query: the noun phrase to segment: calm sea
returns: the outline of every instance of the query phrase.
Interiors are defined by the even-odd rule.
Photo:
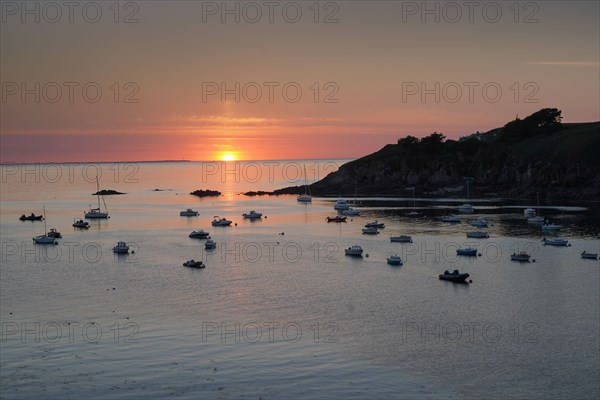
[[[413,199],[349,198],[363,214],[340,224],[325,222],[333,214],[334,199],[316,198],[309,205],[297,203],[295,196],[250,197],[240,194],[250,190],[270,190],[317,180],[336,170],[345,161],[198,162],[2,165],[0,224],[2,250],[0,276],[0,397],[8,399],[68,398],[110,399],[169,398],[440,399],[594,399],[600,396],[599,290],[600,262],[580,258],[581,251],[599,252],[600,208],[598,203],[541,204],[540,213],[563,227],[560,234],[572,244],[567,247],[543,246],[541,228],[526,224],[522,212],[531,202],[472,199],[476,211],[454,226],[440,222],[438,217],[454,211],[465,200],[416,199],[416,206],[427,217],[413,221],[403,216],[413,205]],[[111,219],[92,221],[89,231],[76,231],[70,224],[96,201],[96,175],[102,188],[119,190],[127,194],[104,197]],[[42,213],[45,205],[48,229],[56,228],[64,235],[57,246],[33,245],[31,238],[44,232],[44,222],[19,222],[20,214]],[[483,216],[489,221],[489,239],[467,239],[468,221]],[[471,273],[472,284],[460,285],[438,280],[437,274],[452,269]],[[188,238],[189,232],[204,228],[218,244],[215,250],[204,250],[202,240]],[[361,235],[363,224],[376,219],[386,225],[377,236]],[[456,257],[457,246],[475,245],[482,256],[474,258]],[[530,251],[535,262],[521,264],[509,261],[511,252]],[[111,250],[115,242],[126,241],[136,253],[116,257]],[[345,256],[343,250],[357,243],[366,251],[362,260]],[[221,197],[199,198],[188,194],[195,189],[221,190]],[[390,243],[389,235],[412,234],[413,244]],[[229,227],[211,227],[213,216],[227,217],[235,222]],[[207,269],[195,270],[181,266],[190,258],[204,261]],[[247,221],[240,216],[253,209],[264,214],[263,220]],[[405,265],[392,268],[385,259],[396,252]],[[178,212],[190,207],[201,212],[197,217],[180,217]]]

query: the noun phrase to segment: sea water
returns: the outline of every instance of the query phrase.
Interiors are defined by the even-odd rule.
[[[0,224],[2,248],[0,276],[0,375],[2,399],[65,398],[291,398],[328,399],[419,398],[597,398],[599,394],[599,261],[580,259],[581,251],[599,252],[600,213],[597,203],[544,204],[539,213],[563,226],[560,234],[570,241],[569,247],[543,246],[541,228],[527,224],[522,212],[531,202],[495,199],[471,200],[476,209],[459,224],[443,224],[438,217],[454,211],[465,199],[417,199],[417,207],[425,216],[414,221],[403,216],[413,207],[412,192],[402,199],[357,197],[344,193],[362,214],[343,223],[326,223],[326,217],[335,215],[333,198],[314,198],[312,204],[297,203],[296,196],[244,196],[249,190],[271,190],[310,183],[336,170],[344,160],[217,163],[176,162],[154,163],[2,165]],[[102,189],[115,189],[127,194],[104,197],[111,218],[90,221],[90,230],[75,230],[70,224],[91,206],[96,208],[96,175]],[[57,246],[33,245],[31,238],[44,232],[44,222],[19,222],[20,214],[41,213],[45,205],[47,228],[56,228],[64,235]],[[470,274],[471,284],[463,285],[438,280],[438,273],[456,269]],[[218,246],[205,251],[202,240],[188,238],[190,231],[206,229]],[[374,218],[387,225],[378,236],[362,235],[361,228]],[[134,254],[114,255],[110,249],[120,239],[130,244]],[[477,246],[480,257],[456,257],[456,247]],[[527,250],[535,262],[512,263],[510,253]],[[357,244],[365,249],[363,258],[345,257],[344,248]],[[195,189],[220,190],[222,196],[199,198],[188,194]],[[235,222],[229,227],[211,227],[213,216],[225,217]],[[191,258],[205,262],[206,269],[187,269],[181,264]],[[410,234],[414,243],[390,243],[389,235]],[[490,239],[466,239],[468,230],[486,230]],[[489,228],[471,228],[467,221],[481,217],[488,219]],[[240,214],[254,210],[265,214],[261,220],[244,220]],[[400,254],[404,265],[395,267],[386,264],[387,256]],[[200,212],[198,217],[180,217],[178,212],[190,207]]]

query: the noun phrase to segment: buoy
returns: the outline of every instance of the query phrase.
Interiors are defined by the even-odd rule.
[[[234,226],[237,226],[237,223],[234,223]]]
[[[369,254],[368,253],[364,256],[369,257]]]
[[[469,283],[472,283],[474,281],[470,280],[469,279]]]
[[[478,253],[478,256],[481,257],[483,255],[480,253]]]
[[[133,250],[132,249],[131,254],[135,254],[135,251]]]
[[[268,218],[265,214],[264,218],[267,219]]]
[[[536,260],[534,259],[532,259],[532,262],[536,262]]]

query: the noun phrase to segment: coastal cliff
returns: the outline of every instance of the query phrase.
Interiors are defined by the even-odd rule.
[[[533,198],[537,192],[547,199],[600,199],[600,122],[569,124],[560,124],[560,109],[545,109],[522,120],[511,121],[503,127],[482,134],[478,133],[458,140],[445,140],[444,135],[436,133],[421,139],[410,136],[398,140],[398,144],[389,144],[376,152],[343,165],[336,171],[310,186],[313,195],[322,196],[367,196],[412,196],[411,188],[415,188],[417,196],[436,196],[465,197],[465,177],[471,178],[470,191],[473,197],[496,196],[515,198]],[[304,192],[302,187],[292,187],[273,192],[277,194]],[[546,121],[538,121],[542,112]],[[553,111],[552,117],[548,117],[548,110]]]

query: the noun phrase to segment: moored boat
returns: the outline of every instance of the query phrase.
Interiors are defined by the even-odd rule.
[[[126,242],[122,241],[118,241],[112,249],[114,253],[119,254],[128,254],[129,252],[129,247]]]
[[[568,245],[568,241],[566,239],[559,237],[555,238],[551,238],[549,239],[543,238],[542,241],[545,244],[543,245],[562,246],[566,246]]]
[[[470,276],[468,273],[461,273],[460,274],[458,270],[454,270],[451,274],[447,269],[444,273],[439,275],[439,279],[441,280],[445,280],[457,283],[466,283],[466,279]]]
[[[62,237],[61,233],[56,230],[55,228],[51,228],[49,232],[48,231],[47,236],[54,238],[62,238]]]
[[[489,238],[489,234],[487,232],[481,231],[471,231],[466,233],[467,238]]]
[[[334,209],[337,210],[345,210],[349,209],[349,205],[347,200],[340,198],[335,202]]]
[[[100,195],[99,182],[98,177],[96,177],[97,187],[96,198],[97,196],[98,208],[89,208],[91,209],[83,214],[86,219],[105,219],[109,218],[109,216],[106,205],[104,201],[104,196],[102,196],[102,200],[106,211],[102,213],[100,206]]]
[[[361,229],[363,234],[368,234],[373,235],[378,234],[380,233],[377,228],[373,227],[366,227]]]
[[[83,229],[89,229],[90,226],[88,222],[81,219],[77,220],[78,219],[74,219],[74,223],[72,225],[73,227]]]
[[[542,230],[549,231],[554,231],[559,230],[563,227],[561,226],[563,225],[545,223],[547,224],[542,225]]]
[[[192,231],[189,235],[190,238],[204,239],[208,237],[209,235],[209,233],[204,231],[205,230],[202,230],[198,231]]]
[[[206,267],[203,263],[202,261],[195,261],[194,258],[183,263],[183,266],[191,268],[194,268],[201,269]]]
[[[389,256],[387,259],[387,264],[396,266],[398,265],[402,265],[402,262],[401,257],[396,254],[395,255]]]
[[[333,217],[326,217],[327,222],[346,222],[347,217],[345,216],[338,216],[340,215]]]
[[[243,218],[248,219],[261,219],[263,214],[255,211],[256,210],[252,210],[248,213],[244,213],[242,214]]]
[[[43,219],[43,215],[36,216],[34,213],[30,213],[32,214],[28,216],[24,215],[22,215],[19,219],[19,220],[24,221],[36,221],[41,220]]]
[[[401,235],[397,236],[391,236],[390,239],[391,242],[408,243],[412,243],[412,237],[407,235]]]
[[[442,222],[451,223],[460,223],[461,221],[461,217],[455,214],[451,214],[443,217],[441,219]]]
[[[188,209],[184,211],[180,211],[180,216],[184,216],[188,217],[193,216],[198,216],[199,214],[199,212],[188,208]]]
[[[341,214],[347,216],[360,216],[360,211],[356,210],[352,208],[347,208],[349,209],[340,211]]]
[[[205,243],[205,249],[213,249],[217,247],[216,242],[209,238]]]
[[[345,255],[358,257],[362,257],[363,250],[361,246],[357,245],[354,245],[346,249],[345,250]]]
[[[487,227],[488,225],[488,221],[483,218],[477,218],[479,219],[470,222],[470,225],[476,227]]]
[[[457,255],[468,256],[477,256],[477,249],[468,247],[470,248],[460,248],[456,250]]]
[[[529,262],[531,256],[527,253],[523,251],[524,252],[514,253],[511,255],[511,259],[512,261],[525,262]]]
[[[365,225],[366,228],[376,228],[381,229],[385,228],[385,224],[384,223],[380,223],[376,220],[370,222]]]
[[[598,258],[598,253],[589,253],[585,251],[584,250],[581,254],[581,258],[588,259],[592,259],[597,260]]]
[[[232,221],[228,220],[225,218],[219,218],[218,216],[214,216],[214,218],[212,222],[211,221],[212,226],[230,226],[232,223]]]

